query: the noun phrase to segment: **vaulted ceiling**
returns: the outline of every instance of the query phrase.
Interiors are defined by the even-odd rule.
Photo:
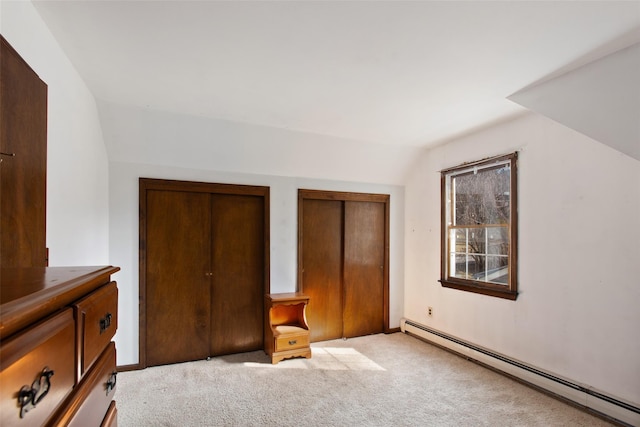
[[[283,1],[34,1],[36,8],[97,99],[109,103],[332,136],[358,141],[405,146],[428,146],[523,112],[524,108],[506,98],[540,80],[624,48],[636,40],[640,26],[640,1],[469,1]]]

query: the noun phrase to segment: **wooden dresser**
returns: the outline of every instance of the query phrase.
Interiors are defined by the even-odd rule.
[[[50,267],[4,268],[0,270],[0,422],[3,427],[16,426],[116,426],[117,422],[115,402],[113,398],[116,384],[116,361],[115,344],[111,341],[117,328],[117,312],[118,292],[116,283],[110,279],[112,274],[119,271],[119,267]]]

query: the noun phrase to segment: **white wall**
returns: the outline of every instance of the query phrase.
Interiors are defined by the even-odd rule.
[[[513,121],[484,130],[425,152],[406,184],[405,285],[405,316],[410,319],[609,394],[636,403],[640,402],[640,326],[638,263],[640,259],[640,162],[548,119],[531,113]],[[441,287],[438,281],[440,273],[440,170],[465,162],[519,150],[519,296],[516,302]],[[431,318],[426,313],[427,305],[435,309]]]
[[[26,1],[15,2],[1,1],[0,6],[0,32],[48,86],[47,239],[47,245],[50,249],[50,265],[108,265],[108,162],[96,106],[94,98],[45,25],[31,3]]]
[[[399,150],[391,147],[367,150],[367,146],[320,136],[241,124],[105,104],[101,104],[100,109],[110,154],[110,262],[123,270],[118,273],[119,297],[119,328],[116,336],[119,366],[139,363],[138,332],[139,265],[138,260],[138,181],[140,177],[270,186],[270,274],[271,292],[291,292],[296,290],[297,269],[297,192],[299,188],[390,194],[390,327],[398,327],[403,314],[404,252],[404,186],[383,182],[402,180],[407,163],[412,162],[416,149]],[[357,179],[382,182],[378,184],[358,182]],[[321,180],[316,176],[332,177]]]
[[[120,105],[102,101],[98,104],[110,161],[133,162],[170,165],[187,168],[256,174],[402,185],[406,172],[421,149],[414,147],[398,147],[390,145],[366,143],[340,138],[270,127]]]
[[[510,96],[509,99],[522,105],[533,111],[551,118],[616,149],[640,161],[640,82],[640,42],[630,46],[551,79],[524,89]]]

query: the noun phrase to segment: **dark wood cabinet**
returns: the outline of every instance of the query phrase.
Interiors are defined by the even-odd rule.
[[[0,197],[0,267],[37,267],[47,265],[46,234],[46,178],[47,156],[47,86],[11,46],[5,39],[0,36]]]
[[[117,286],[109,277],[120,269],[116,267],[47,267],[46,227],[47,103],[47,86],[8,43],[0,35],[0,237],[0,426],[51,426],[56,425],[92,426],[117,424],[114,396],[116,381],[116,345],[111,341],[117,327]]]
[[[312,342],[347,337],[352,337],[383,332],[388,329],[388,229],[389,195],[299,190],[299,252],[298,273],[299,289],[313,301],[307,312]]]
[[[140,182],[140,229],[141,361],[143,367],[201,359],[218,355],[263,349],[263,297],[268,289],[268,260],[269,246],[268,231],[269,189],[265,187],[241,186],[148,179],[142,178]]]
[[[0,424],[6,426],[76,425],[81,426],[99,425],[106,421],[115,426],[115,404],[113,400],[116,382],[116,362],[115,345],[112,341],[117,323],[117,286],[109,278],[119,268],[109,267],[57,267],[3,268],[0,272]]]

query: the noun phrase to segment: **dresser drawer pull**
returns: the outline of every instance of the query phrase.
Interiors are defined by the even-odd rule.
[[[50,379],[55,373],[47,367],[45,367],[40,375],[38,379],[36,379],[30,387],[27,385],[23,386],[18,394],[18,401],[20,405],[20,418],[24,418],[25,414],[32,409],[35,408],[38,403],[42,401],[47,394],[51,386]]]
[[[288,343],[289,345],[293,345],[297,344],[297,340],[289,340]]]
[[[107,311],[104,318],[100,319],[100,335],[104,332],[109,328],[111,324],[112,314],[108,312]]]
[[[106,384],[106,393],[108,396],[110,392],[115,388],[117,380],[117,372],[113,371],[115,372],[112,372]]]

